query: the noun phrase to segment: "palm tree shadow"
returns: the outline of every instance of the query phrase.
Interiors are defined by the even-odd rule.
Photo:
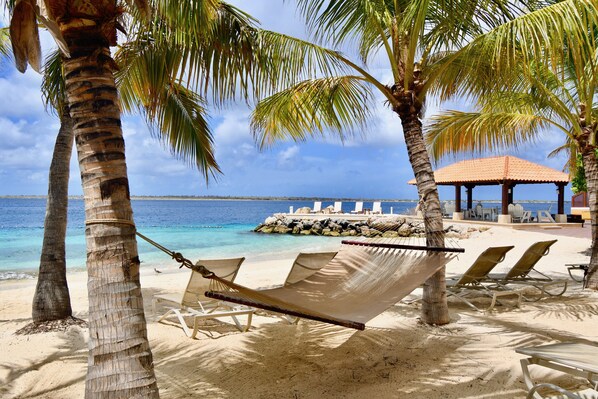
[[[6,376],[0,389],[0,396],[9,393],[14,394],[16,390],[24,388],[28,391],[18,393],[17,397],[22,398],[45,397],[61,397],[60,391],[85,380],[85,367],[69,367],[74,364],[85,365],[87,361],[88,350],[86,340],[86,331],[78,327],[71,327],[67,332],[47,333],[59,335],[61,341],[52,352],[42,358],[33,360],[26,366],[8,361],[0,363],[0,368],[4,369]],[[36,337],[29,336],[21,339],[14,344],[29,347],[35,346],[34,341],[39,340],[40,346],[46,338],[42,333]],[[41,374],[58,376],[50,383],[46,380],[36,378]],[[73,374],[67,375],[59,370],[67,370]],[[43,369],[50,370],[51,372],[40,371]],[[73,369],[78,371],[73,373]]]
[[[434,398],[444,390],[448,381],[457,393],[461,383],[454,383],[462,377],[460,370],[480,368],[474,361],[460,355],[461,349],[472,342],[472,338],[464,335],[461,327],[436,328],[420,325],[413,319],[397,329],[368,328],[364,331],[357,331],[310,321],[301,321],[297,326],[278,323],[267,324],[254,331],[236,337],[239,342],[216,345],[204,340],[173,343],[160,343],[154,347],[157,374],[164,398],[176,398],[184,392],[194,392],[205,397],[236,397],[242,393],[243,397],[313,398],[326,397],[358,397],[372,388],[383,384],[393,388],[391,397]],[[498,375],[506,381],[512,378],[507,371],[489,372],[461,384],[481,383]],[[513,396],[507,392],[504,396],[492,396],[506,399]]]

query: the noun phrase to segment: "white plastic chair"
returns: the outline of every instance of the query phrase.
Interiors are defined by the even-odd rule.
[[[320,201],[315,201],[314,204],[313,210],[312,212],[314,213],[321,212],[322,202]]]
[[[356,201],[355,205],[355,209],[352,211],[350,212],[353,214],[362,214],[363,212],[363,201]]]
[[[375,214],[382,214],[381,203],[380,201],[375,201],[377,202],[373,202],[372,209],[372,213]]]

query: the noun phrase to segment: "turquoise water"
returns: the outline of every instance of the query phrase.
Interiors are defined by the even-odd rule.
[[[138,231],[172,250],[180,252],[191,260],[199,258],[244,256],[248,259],[256,259],[293,256],[300,250],[317,250],[321,247],[339,242],[339,238],[293,236],[287,235],[263,235],[251,231],[273,213],[288,212],[290,207],[313,206],[313,201],[235,200],[153,200],[132,200],[134,217]],[[26,278],[34,275],[38,267],[42,241],[46,200],[42,199],[0,198],[0,280],[11,278]],[[67,268],[84,268],[86,259],[84,229],[84,211],[83,200],[74,199],[69,201],[67,237]],[[166,264],[174,264],[167,255],[141,240],[138,240],[140,258],[144,267],[154,267]],[[415,203],[389,203],[383,203],[383,211],[389,212],[391,205],[396,213],[414,207]],[[354,209],[354,203],[346,201],[343,205],[345,210]]]
[[[340,243],[340,239],[327,237],[311,237],[284,235],[264,235],[251,231],[273,213],[288,212],[290,207],[313,206],[313,201],[235,200],[132,200],[134,217],[138,231],[172,250],[180,252],[192,260],[200,258],[244,256],[249,260],[294,256],[301,250],[314,251]],[[39,266],[39,258],[43,235],[43,228],[46,199],[0,198],[0,280],[11,278],[25,278],[33,276]],[[82,200],[69,200],[67,239],[67,268],[76,269],[85,267],[84,209]],[[168,256],[143,241],[138,239],[142,267],[154,267],[173,263]],[[382,202],[383,213],[401,213],[415,207],[415,202]],[[530,203],[524,205],[528,210],[547,209],[547,203]],[[343,210],[348,211],[354,209],[354,202],[343,202]],[[325,207],[333,203],[324,201],[321,206]],[[371,203],[365,202],[364,207],[371,207]]]

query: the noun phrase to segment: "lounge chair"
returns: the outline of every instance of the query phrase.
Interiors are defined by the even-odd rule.
[[[555,280],[544,274],[534,268],[538,261],[549,253],[551,246],[558,241],[554,240],[536,242],[528,248],[517,262],[506,274],[500,275],[488,275],[489,279],[501,285],[512,284],[521,284],[533,286],[538,289],[541,293],[538,299],[542,298],[545,294],[549,296],[561,296],[567,289],[567,280]],[[555,293],[550,293],[547,289],[556,285],[563,285],[562,291]]]
[[[170,309],[160,317],[157,322],[162,322],[171,316],[175,316],[188,337],[195,338],[198,332],[201,320],[223,317],[231,317],[239,331],[248,331],[251,325],[253,313],[256,309],[211,299],[204,296],[204,293],[210,289],[209,284],[210,280],[204,278],[198,272],[192,271],[190,278],[182,298],[168,295],[154,295],[153,300],[153,309],[155,315],[158,304],[164,304]],[[201,260],[195,264],[204,266],[221,278],[231,281],[234,281],[240,266],[245,258],[233,258],[231,259]],[[246,327],[242,325],[236,317],[241,315],[247,315]],[[193,328],[190,329],[184,317],[190,317],[193,321]]]
[[[372,214],[382,214],[381,202],[379,201],[374,201],[372,205]]]
[[[336,256],[337,252],[312,252],[314,253],[301,252],[295,259],[285,280],[283,286],[287,286],[298,282],[304,280],[317,272]]]
[[[596,379],[598,375],[598,367],[596,360],[598,353],[598,347],[582,343],[566,342],[533,347],[518,348],[515,352],[529,356],[520,360],[525,384],[529,391],[526,399],[540,399],[545,398],[537,391],[548,390],[559,393],[558,398],[583,399],[598,399],[598,383]],[[592,388],[587,388],[581,391],[573,392],[551,383],[535,383],[531,376],[529,366],[540,366],[587,379]],[[546,369],[543,375],[549,375]]]
[[[498,301],[497,298],[501,296],[509,296],[516,295],[518,298],[516,306],[520,306],[522,298],[521,293],[506,289],[502,286],[494,284],[486,284],[490,271],[499,263],[503,261],[507,252],[511,250],[515,246],[505,246],[501,247],[491,247],[482,252],[465,273],[458,278],[447,279],[446,283],[447,287],[447,295],[455,297],[474,309],[480,311],[480,309],[470,302],[466,297],[476,294],[489,297],[492,299],[488,310],[492,310]]]
[[[315,213],[321,212],[322,206],[322,202],[320,201],[316,201],[315,200],[314,205],[312,212]]]
[[[342,202],[340,201],[335,201],[334,204],[333,213],[342,213]]]
[[[360,214],[364,213],[363,208],[363,201],[356,201],[355,205],[355,209],[352,211],[350,212],[353,214]]]
[[[290,285],[298,283],[310,277],[321,269],[327,264],[336,256],[337,252],[312,252],[314,253],[301,252],[295,259],[287,276],[283,284],[286,287]],[[299,317],[290,316],[285,314],[286,315],[281,315],[281,318],[291,324],[295,324],[299,321]]]

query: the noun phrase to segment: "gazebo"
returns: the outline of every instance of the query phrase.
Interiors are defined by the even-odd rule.
[[[437,185],[450,185],[455,186],[455,211],[452,219],[463,219],[463,214],[461,207],[461,187],[465,186],[467,195],[467,209],[472,210],[472,195],[474,187],[485,185],[502,185],[501,213],[498,217],[498,223],[511,223],[511,217],[508,212],[508,205],[513,202],[513,191],[515,186],[521,184],[533,184],[552,183],[557,186],[557,212],[556,221],[564,223],[567,219],[564,210],[564,188],[569,182],[569,175],[554,169],[512,156],[499,156],[494,157],[466,160],[458,162],[435,171],[434,175]],[[407,183],[416,185],[415,178]]]

